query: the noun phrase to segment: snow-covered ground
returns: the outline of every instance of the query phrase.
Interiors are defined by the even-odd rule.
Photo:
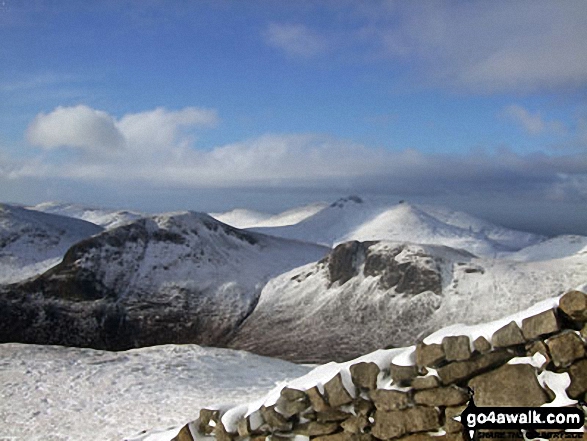
[[[264,213],[252,210],[244,209],[236,209],[223,213],[211,213],[210,215],[220,221],[238,228],[269,227],[277,227],[281,226],[294,225],[326,208],[329,204],[317,202],[312,204],[293,208],[277,214]]]
[[[102,231],[101,227],[85,221],[58,215],[39,212],[8,204],[0,204],[0,284],[17,282],[41,273],[60,262],[67,249],[75,243]]]
[[[66,216],[83,220],[93,223],[107,229],[111,229],[140,218],[145,215],[137,212],[123,210],[116,210],[101,208],[84,206],[76,204],[63,203],[57,202],[45,202],[26,208],[42,212]]]
[[[304,375],[310,368],[243,352],[224,349],[206,348],[194,345],[170,345],[132,350],[118,353],[85,349],[15,344],[1,344],[0,349],[0,440],[26,440],[51,441],[91,439],[95,441],[118,440],[135,435],[144,430],[163,429],[184,424],[197,417],[200,408],[208,406],[230,406],[257,399],[275,387],[276,383]]]
[[[333,246],[340,243],[352,240],[364,241],[377,240],[399,241],[423,244],[445,245],[454,248],[460,248],[481,256],[494,256],[498,253],[513,251],[541,242],[545,237],[504,228],[476,218],[468,214],[439,207],[426,206],[404,203],[393,205],[382,205],[355,197],[348,197],[338,201],[293,225],[277,227],[255,227],[254,231],[286,238],[302,240]]]

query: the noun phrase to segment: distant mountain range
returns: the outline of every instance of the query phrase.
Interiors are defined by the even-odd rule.
[[[316,362],[345,359],[381,347],[402,345],[429,332],[455,322],[475,323],[495,318],[495,314],[510,313],[587,281],[587,237],[563,236],[548,239],[539,235],[507,229],[463,213],[442,208],[404,203],[383,206],[352,195],[330,204],[314,204],[271,215],[242,209],[212,216],[203,213],[185,212],[154,215],[52,203],[28,208],[0,205],[0,340],[118,349],[167,343],[192,343],[239,348],[296,361]]]

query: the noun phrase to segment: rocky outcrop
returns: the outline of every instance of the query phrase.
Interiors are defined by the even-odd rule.
[[[425,342],[386,359],[381,352],[374,353],[371,361],[369,355],[361,357],[361,361],[346,363],[332,378],[316,376],[316,387],[295,389],[290,385],[282,389],[276,404],[266,401],[257,412],[246,406],[233,409],[223,415],[214,410],[203,409],[198,420],[185,426],[175,440],[194,440],[206,433],[224,441],[234,441],[246,436],[253,440],[269,439],[274,440],[290,439],[297,435],[296,440],[347,441],[401,440],[406,441],[460,441],[464,439],[464,427],[454,418],[462,414],[473,393],[476,406],[511,406],[536,407],[552,402],[555,398],[566,405],[580,407],[576,400],[585,400],[587,389],[586,341],[576,329],[584,329],[587,315],[583,309],[573,307],[570,315],[567,304],[587,301],[587,294],[574,292],[562,297],[559,308],[551,308],[524,318],[520,334],[517,322],[513,321],[500,328],[495,327],[483,344],[472,344],[470,335],[447,335],[439,342]],[[560,376],[568,378],[566,390],[560,389],[561,382],[550,379]]]

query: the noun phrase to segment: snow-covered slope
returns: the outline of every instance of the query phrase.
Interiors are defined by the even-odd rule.
[[[587,237],[575,235],[562,235],[544,241],[535,245],[524,248],[517,252],[509,254],[504,257],[510,260],[527,261],[543,261],[555,259],[559,259],[576,256],[587,255]]]
[[[262,288],[269,279],[301,265],[318,260],[329,251],[326,247],[241,231],[217,221],[206,214],[182,212],[144,218],[111,230],[76,244],[66,254],[62,263],[33,281],[0,291],[1,314],[0,327],[0,341],[14,341],[123,349],[131,347],[167,343],[219,344],[255,307]]]
[[[318,362],[349,359],[367,351],[385,347],[406,345],[423,334],[457,322],[473,324],[494,319],[502,314],[513,313],[545,298],[562,293],[567,287],[587,282],[587,255],[576,255],[563,259],[549,261],[521,262],[476,257],[464,251],[441,246],[404,244],[393,242],[366,243],[350,242],[338,246],[326,259],[291,271],[273,279],[264,288],[255,311],[246,320],[230,342],[232,347],[297,361]]]
[[[305,240],[332,246],[342,242],[353,240],[365,241],[372,240],[383,240],[442,245],[464,249],[477,255],[492,256],[499,252],[512,251],[543,241],[543,237],[528,233],[514,231],[491,224],[464,213],[438,208],[402,203],[392,206],[371,203],[355,196],[351,196],[340,200],[295,225],[270,228],[254,228],[255,231],[282,237]]]
[[[262,397],[279,382],[306,374],[309,368],[273,359],[253,355],[245,352],[201,347],[194,345],[170,345],[119,352],[109,352],[84,349],[15,344],[1,344],[0,350],[0,438],[8,440],[60,441],[95,440],[119,440],[145,430],[182,425],[196,418],[200,408],[222,405],[231,406]]]
[[[102,208],[90,207],[74,204],[54,202],[45,202],[34,206],[28,207],[29,209],[47,213],[56,214],[84,220],[95,224],[107,229],[112,229],[138,219],[145,216],[143,214],[135,212],[123,210],[111,210]]]
[[[81,220],[29,210],[21,207],[5,204],[0,204],[0,284],[17,282],[41,273],[60,262],[67,249],[77,242],[102,231],[100,227]]]
[[[246,209],[237,209],[224,213],[213,213],[211,216],[225,223],[238,228],[269,227],[275,227],[293,225],[315,214],[328,206],[326,203],[315,203],[291,209],[275,215]]]

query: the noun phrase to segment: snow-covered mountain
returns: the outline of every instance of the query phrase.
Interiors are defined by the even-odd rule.
[[[0,284],[17,282],[39,274],[60,262],[67,249],[80,240],[87,238],[102,231],[101,227],[85,221],[52,214],[47,214],[8,204],[0,204]]]
[[[330,360],[345,360],[379,348],[409,344],[423,334],[454,323],[474,324],[494,319],[501,314],[513,313],[547,297],[560,294],[569,287],[587,282],[587,253],[576,253],[562,259],[523,262],[501,259],[479,258],[465,251],[436,245],[418,245],[393,242],[348,242],[338,246],[323,260],[291,271],[272,279],[263,290],[257,306],[230,341],[228,346],[301,362],[322,362]]]
[[[326,208],[328,204],[319,202],[290,209],[276,215],[245,209],[236,209],[223,213],[211,213],[210,215],[220,221],[235,227],[240,228],[267,227],[277,227],[281,226],[294,225]]]
[[[269,279],[304,264],[318,260],[330,250],[325,247],[242,231],[222,223],[205,214],[184,212],[143,218],[77,243],[68,250],[61,263],[36,279],[0,290],[0,341],[14,341],[120,349],[164,343],[197,343],[209,345],[218,344],[254,309],[262,288]]]
[[[442,245],[463,249],[478,255],[491,256],[501,252],[516,251],[524,247],[535,244],[546,238],[540,236],[512,230],[497,226],[464,213],[440,208],[403,203],[391,206],[372,203],[355,196],[351,196],[338,201],[294,225],[268,228],[253,228],[256,231],[281,237],[310,241],[331,246],[351,240],[365,241],[376,240],[383,240]]]
[[[143,214],[125,210],[113,210],[101,208],[82,206],[83,205],[55,202],[45,202],[27,208],[37,211],[65,216],[84,220],[95,224],[107,229],[112,229],[138,219],[145,216]]]
[[[147,430],[181,426],[197,417],[200,408],[220,405],[225,407],[237,405],[263,396],[279,382],[306,374],[310,368],[243,352],[190,345],[167,345],[120,352],[112,352],[54,346],[10,344],[0,344],[0,438],[7,440],[45,441],[50,440],[120,440]]]

